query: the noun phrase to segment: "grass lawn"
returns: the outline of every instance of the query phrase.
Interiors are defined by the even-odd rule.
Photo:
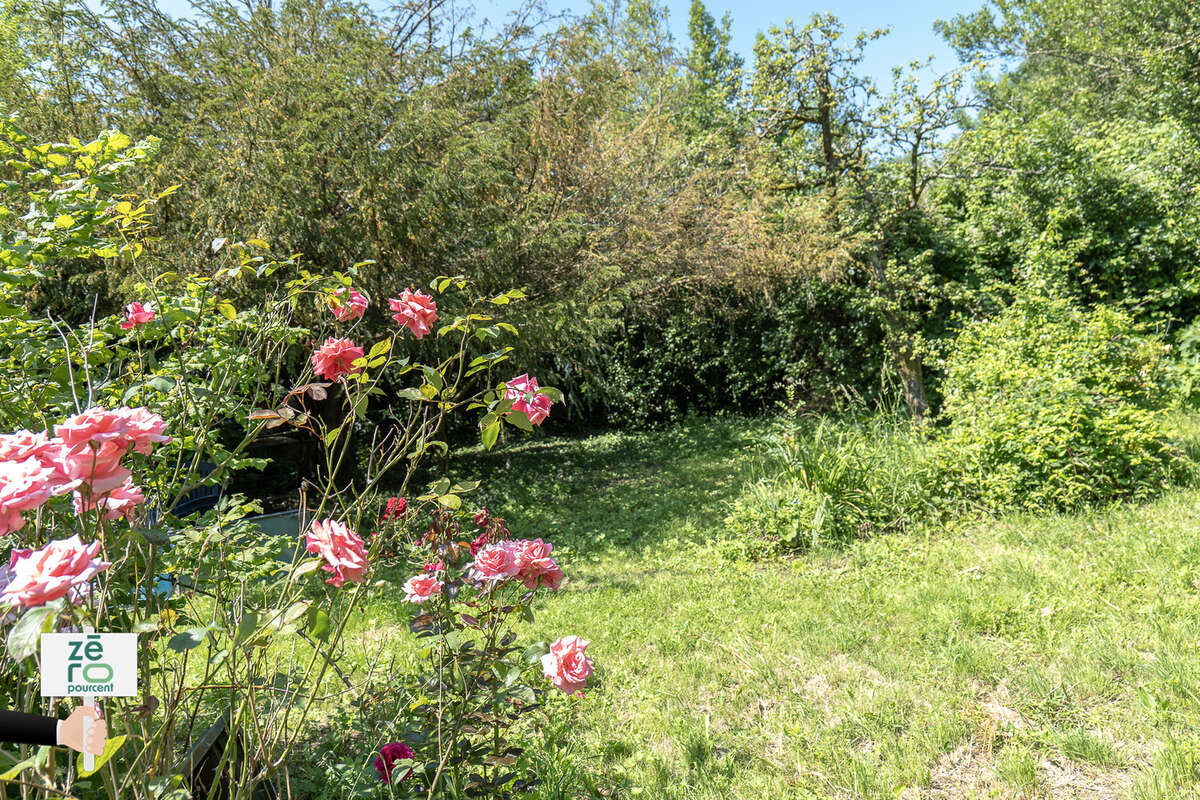
[[[955,531],[929,530],[879,538],[782,561],[739,565],[722,557],[715,546],[728,504],[764,465],[752,441],[758,422],[700,422],[653,434],[610,434],[575,440],[543,438],[496,454],[459,459],[459,475],[485,480],[481,500],[520,536],[553,540],[570,581],[541,605],[532,635],[544,638],[574,633],[587,637],[598,668],[594,688],[583,700],[556,699],[551,725],[531,734],[542,755],[542,798],[1088,798],[1200,798],[1200,657],[1195,646],[1200,622],[1200,492],[1180,490],[1144,507],[1121,507],[1079,516],[982,520]],[[409,610],[381,598],[363,623],[388,640],[405,640]]]

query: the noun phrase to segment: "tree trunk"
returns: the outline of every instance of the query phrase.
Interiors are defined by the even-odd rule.
[[[886,274],[883,256],[878,252],[870,252],[869,260],[874,279],[874,288],[884,299],[886,303],[881,312],[887,343],[900,379],[906,404],[917,425],[923,425],[928,413],[928,405],[923,378],[923,365],[916,351],[914,336],[907,331],[901,315],[898,311],[899,303]]]
[[[910,341],[906,340],[892,346],[892,354],[902,386],[905,402],[917,425],[923,425],[928,412],[928,406],[923,379],[923,370],[921,361],[914,351]]]

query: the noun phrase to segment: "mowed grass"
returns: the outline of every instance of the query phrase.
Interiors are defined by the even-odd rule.
[[[486,482],[478,500],[509,520],[515,535],[555,541],[570,582],[541,601],[531,638],[581,634],[598,666],[593,688],[582,701],[555,697],[546,717],[528,735],[544,798],[1112,798],[1200,798],[1200,536],[1200,493],[1182,489],[1144,507],[1120,507],[1082,515],[981,520],[948,530],[919,530],[761,564],[736,563],[721,555],[722,519],[731,500],[765,468],[753,441],[762,423],[729,420],[689,424],[661,433],[604,435],[578,440],[539,439],[498,453],[460,458],[454,472]],[[403,650],[409,611],[393,599],[379,599],[367,615],[377,636]]]

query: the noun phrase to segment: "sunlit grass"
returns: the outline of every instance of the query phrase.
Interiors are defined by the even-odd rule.
[[[920,527],[790,559],[755,564],[731,562],[718,546],[727,505],[763,467],[753,439],[763,424],[721,421],[650,434],[612,434],[574,441],[542,439],[481,458],[459,458],[457,473],[486,481],[480,502],[508,519],[517,536],[542,536],[560,545],[570,582],[543,602],[531,636],[583,635],[598,665],[595,686],[583,700],[556,699],[546,720],[529,733],[543,798],[865,798],[1122,797],[1165,800],[1200,796],[1200,662],[1195,643],[1200,624],[1200,493],[1180,489],[1144,507],[1118,507],[1075,516],[1019,516],[973,523],[952,532]],[[353,634],[395,649],[397,671],[411,667],[406,610],[395,598],[379,597]]]

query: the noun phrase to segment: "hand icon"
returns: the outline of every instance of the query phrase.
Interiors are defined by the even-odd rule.
[[[60,744],[82,753],[86,751],[97,756],[103,753],[107,738],[107,724],[94,708],[87,706],[80,706],[72,711],[68,718],[61,723]],[[84,736],[85,718],[88,722],[86,741]]]

